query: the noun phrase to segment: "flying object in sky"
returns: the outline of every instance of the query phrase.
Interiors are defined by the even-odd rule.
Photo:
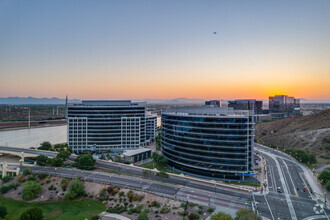
[[[214,32],[212,33],[217,34],[217,32]]]

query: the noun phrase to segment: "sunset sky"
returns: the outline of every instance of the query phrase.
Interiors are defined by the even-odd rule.
[[[108,0],[63,0],[32,1],[0,0],[0,97],[14,96],[55,97],[63,98],[67,93],[70,98],[89,99],[142,99],[146,98],[163,99],[182,97],[208,99],[223,99],[246,98],[266,99],[269,95],[286,94],[299,98],[316,99],[330,99],[330,0],[257,1],[253,0],[229,1],[200,1],[120,0],[116,1]]]

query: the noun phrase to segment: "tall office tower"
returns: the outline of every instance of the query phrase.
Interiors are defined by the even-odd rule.
[[[211,100],[209,101],[205,101],[205,105],[208,106],[221,107],[221,101],[219,100]]]
[[[300,115],[300,100],[293,97],[290,97],[286,95],[276,95],[272,97],[269,97],[269,111],[272,115],[272,118],[276,119],[279,118],[285,118],[287,117]]]
[[[228,107],[231,107],[235,109],[236,110],[253,110],[254,108],[254,113],[256,114],[260,114],[262,113],[262,109],[263,103],[262,101],[258,101],[254,99],[237,99],[239,100],[229,101],[228,102]]]
[[[147,142],[149,142],[154,141],[156,137],[157,125],[157,115],[154,115],[149,112],[147,112],[146,117],[146,138]]]
[[[119,152],[130,149],[136,149],[146,144],[146,121],[145,117],[146,113],[144,103],[133,103],[128,100],[111,100],[107,101],[97,100],[88,100],[78,104],[68,104],[67,116],[68,126],[68,145],[72,148],[74,153],[80,153],[84,151],[90,151],[98,153],[110,151]]]
[[[253,175],[254,127],[254,121],[252,111],[236,110],[226,107],[216,108],[208,106],[202,106],[200,107],[183,107],[173,108],[162,111],[161,138],[162,151],[164,156],[168,159],[170,166],[180,172],[186,172],[195,175],[211,178],[217,178],[229,180],[232,179],[240,180],[247,176]]]

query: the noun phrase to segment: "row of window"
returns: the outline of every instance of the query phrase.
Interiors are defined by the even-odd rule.
[[[164,141],[170,143],[174,145],[184,146],[203,150],[204,149],[215,149],[213,150],[220,149],[227,149],[231,151],[236,148],[246,149],[248,143],[250,146],[252,144],[252,140],[251,140],[247,143],[245,142],[220,142],[216,143],[212,142],[197,140],[188,140],[183,138],[185,137],[168,137],[163,134],[162,135],[162,141]]]
[[[243,149],[242,151],[236,152],[236,154],[230,154],[222,152],[212,151],[205,151],[207,150],[201,151],[196,151],[196,149],[192,148],[185,148],[180,146],[174,146],[169,144],[163,143],[162,146],[163,150],[166,151],[168,149],[172,151],[180,152],[189,154],[196,155],[203,157],[213,157],[224,158],[237,159],[241,159],[243,160],[247,158],[247,153],[246,155],[247,149]]]
[[[162,119],[162,125],[172,125],[179,126],[192,127],[192,128],[196,127],[200,128],[219,129],[237,129],[241,130],[246,129],[253,129],[252,125],[244,124],[225,124],[207,123],[200,123],[198,124],[189,122],[181,121],[175,121]]]
[[[236,141],[247,141],[248,137],[247,135],[243,135],[239,136],[235,135],[228,136],[218,135],[201,134],[193,133],[188,133],[180,131],[164,129],[161,131],[167,135],[183,136],[185,137],[201,139],[216,140]]]
[[[187,166],[191,166],[195,168],[208,170],[227,171],[246,171],[247,169],[247,167],[243,165],[241,166],[228,165],[212,164],[207,164],[202,161],[200,162],[193,161],[188,159],[178,157],[173,155],[166,152],[164,152],[164,156],[168,159],[174,162],[179,164],[181,163]]]
[[[190,127],[185,127],[166,123],[162,125],[162,129],[179,131],[183,132],[198,133],[208,134],[225,135],[246,135],[248,134],[248,130],[242,129],[236,129],[238,130],[232,129],[214,129],[207,127],[208,128],[202,127],[202,128],[198,126]]]
[[[167,120],[189,121],[194,122],[198,122],[217,123],[226,123],[224,124],[231,123],[239,123],[244,124],[248,122],[249,120],[252,121],[252,119],[251,117],[248,121],[248,118],[239,118],[221,117],[194,117],[184,116],[180,116],[164,115],[163,113],[162,118],[162,119]]]

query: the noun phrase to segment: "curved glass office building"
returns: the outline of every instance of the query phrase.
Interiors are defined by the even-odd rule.
[[[179,171],[201,176],[212,178],[239,180],[247,176],[253,175],[253,159],[254,137],[254,127],[253,114],[251,111],[237,110],[225,107],[213,107],[204,106],[200,107],[187,107],[171,108],[162,112],[161,142],[163,155],[169,160],[169,165]]]

